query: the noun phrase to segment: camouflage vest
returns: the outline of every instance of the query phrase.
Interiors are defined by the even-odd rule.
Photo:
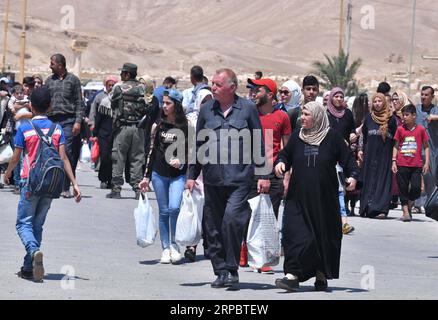
[[[143,118],[147,111],[144,97],[145,91],[144,86],[140,82],[133,80],[123,82],[119,85],[120,93],[120,98],[117,113],[119,116],[119,120],[121,125],[132,124],[136,124]]]

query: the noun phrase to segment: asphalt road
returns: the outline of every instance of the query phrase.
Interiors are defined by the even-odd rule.
[[[275,279],[282,276],[282,262],[275,268],[275,275],[257,274],[246,268],[240,269],[240,284],[238,289],[212,289],[209,283],[215,279],[210,262],[203,258],[202,252],[198,252],[197,262],[178,265],[163,265],[159,263],[161,248],[158,238],[153,246],[143,249],[136,245],[135,228],[133,212],[138,203],[133,198],[134,194],[126,184],[122,194],[123,200],[109,200],[104,197],[108,190],[100,190],[97,174],[89,169],[89,165],[81,164],[77,175],[84,197],[81,203],[77,204],[72,200],[54,200],[45,224],[42,248],[46,273],[43,283],[35,283],[21,279],[15,275],[21,265],[24,254],[24,249],[15,231],[15,224],[18,196],[12,194],[10,189],[0,190],[0,241],[2,245],[0,251],[0,299],[121,299],[172,300],[282,300],[317,299],[438,299],[438,223],[427,218],[423,215],[414,215],[414,222],[404,223],[397,219],[402,215],[400,210],[391,211],[389,220],[381,221],[352,217],[349,222],[357,228],[354,233],[343,238],[340,280],[329,281],[331,292],[323,293],[313,292],[313,279],[303,284],[299,293],[286,293],[274,286]],[[149,196],[157,213],[155,196],[152,192]]]

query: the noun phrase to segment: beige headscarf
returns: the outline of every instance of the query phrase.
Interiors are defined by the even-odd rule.
[[[412,104],[408,96],[404,91],[398,90],[393,93],[398,96],[401,107],[396,113],[396,115],[400,118],[402,118],[402,112],[404,107],[409,104]]]
[[[330,128],[330,125],[327,113],[323,105],[315,101],[312,101],[303,106],[303,110],[306,110],[310,112],[312,116],[314,125],[311,129],[307,129],[301,128],[299,136],[301,140],[310,145],[319,146],[322,142],[328,133]]]
[[[154,87],[154,83],[153,81],[148,79],[149,80],[145,80],[144,84],[145,88],[145,92],[144,97],[147,104],[149,104],[152,102],[153,98]]]
[[[384,141],[386,140],[386,136],[388,131],[388,124],[389,120],[391,117],[391,111],[385,95],[384,95],[380,93],[376,93],[372,98],[372,103],[371,116],[374,121],[375,122],[380,126],[379,130],[383,140]],[[378,112],[374,109],[374,100],[378,97],[382,100],[383,104],[383,105],[382,109]]]

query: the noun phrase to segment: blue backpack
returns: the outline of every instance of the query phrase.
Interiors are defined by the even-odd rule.
[[[27,183],[31,195],[38,196],[43,196],[51,198],[59,198],[63,190],[63,186],[65,177],[64,163],[60,156],[58,151],[52,143],[52,136],[56,128],[56,125],[53,122],[47,135],[44,135],[40,128],[30,121],[30,123],[37,134],[40,140],[35,161],[33,166],[31,169],[27,155],[26,158],[29,169],[29,173]]]

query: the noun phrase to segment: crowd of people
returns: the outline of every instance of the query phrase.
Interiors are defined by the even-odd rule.
[[[136,65],[127,62],[122,66],[120,77],[112,75],[105,77],[103,90],[90,99],[88,111],[82,95],[80,79],[66,70],[66,61],[64,55],[56,54],[49,59],[52,73],[44,82],[41,76],[28,77],[10,87],[7,79],[1,79],[0,95],[2,108],[0,115],[2,134],[8,136],[15,150],[13,158],[7,167],[0,168],[5,172],[4,182],[14,185],[14,192],[21,195],[16,227],[26,249],[26,255],[20,273],[21,277],[40,281],[44,272],[40,247],[43,225],[50,203],[47,197],[31,197],[26,187],[26,179],[32,167],[38,138],[30,123],[39,126],[47,134],[53,122],[57,125],[53,139],[67,167],[62,196],[80,201],[81,195],[75,177],[83,133],[89,131],[100,146],[98,177],[102,189],[111,189],[106,198],[121,199],[121,190],[125,181],[131,185],[136,199],[153,188],[158,202],[159,228],[162,249],[161,264],[195,262],[197,246],[180,248],[175,240],[176,226],[184,190],[200,190],[205,198],[202,223],[204,255],[210,259],[216,279],[210,284],[214,288],[234,286],[239,282],[238,268],[248,266],[248,253],[245,241],[251,210],[247,200],[261,194],[269,194],[277,218],[281,202],[285,200],[282,231],[282,245],[284,253],[284,277],[276,280],[276,287],[290,291],[298,290],[299,283],[315,277],[315,291],[325,291],[329,286],[327,280],[339,278],[339,273],[342,237],[356,230],[348,221],[348,217],[356,215],[357,202],[361,201],[358,212],[361,217],[386,219],[391,209],[402,206],[402,222],[412,221],[412,210],[423,205],[416,202],[423,193],[430,195],[436,185],[436,161],[438,129],[438,109],[433,103],[435,90],[428,85],[421,89],[421,104],[415,106],[404,92],[399,90],[392,92],[389,84],[383,81],[374,93],[357,95],[351,109],[347,105],[343,88],[335,87],[320,96],[320,83],[314,75],[305,76],[301,85],[291,80],[281,85],[257,72],[246,84],[249,93],[245,98],[237,94],[239,84],[236,73],[228,68],[215,71],[210,84],[201,66],[194,66],[190,71],[191,87],[181,93],[175,88],[177,80],[168,76],[159,88],[147,77],[138,78]],[[265,266],[254,271],[261,273],[273,273],[272,267]],[[190,130],[195,132],[194,142],[190,140]],[[247,148],[246,133],[253,148]],[[195,161],[189,162],[193,153]]]

